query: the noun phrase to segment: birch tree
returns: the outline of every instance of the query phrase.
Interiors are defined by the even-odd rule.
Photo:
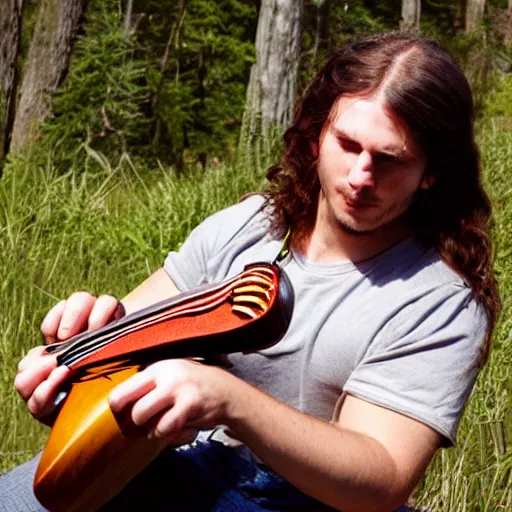
[[[479,27],[483,19],[485,11],[486,1],[484,0],[467,0],[466,5],[465,30],[468,34],[476,31]]]
[[[52,95],[63,82],[67,73],[72,50],[73,41],[82,20],[88,0],[41,0],[36,23],[29,49],[27,60],[24,66],[24,75],[21,88],[21,94],[15,118],[12,137],[12,149],[19,149],[38,135],[38,125],[51,114]]]
[[[5,157],[9,149],[11,132],[12,128],[15,109],[15,103],[18,79],[17,66],[17,61],[20,49],[22,0],[2,0],[0,3],[0,168]]]
[[[256,61],[251,70],[247,94],[247,112],[250,117],[249,124],[252,133],[259,130],[256,125],[260,124],[262,134],[267,134],[272,127],[286,127],[291,123],[295,98],[295,92],[299,60],[301,28],[304,7],[303,0],[263,0],[261,4],[257,29],[256,42]]]
[[[400,25],[402,29],[419,29],[420,24],[421,10],[421,0],[402,0],[401,21]]]

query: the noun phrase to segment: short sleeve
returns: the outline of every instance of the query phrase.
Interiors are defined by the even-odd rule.
[[[208,262],[220,252],[247,224],[256,214],[262,210],[265,200],[261,195],[252,195],[240,203],[220,211],[209,217],[195,228],[184,242],[178,251],[173,251],[169,253],[164,262],[164,269],[180,291],[191,290],[209,282],[208,275]]]
[[[472,299],[470,289],[462,284],[450,283],[440,287],[417,301],[404,307],[379,333],[370,348],[344,386],[344,392],[411,417],[428,425],[441,434],[450,444],[454,444],[458,424],[478,373],[480,355],[487,328],[486,314],[482,306]]]

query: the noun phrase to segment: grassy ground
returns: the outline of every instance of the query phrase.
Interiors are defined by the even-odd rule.
[[[512,132],[504,128],[500,119],[490,119],[480,128],[480,137],[483,163],[486,170],[485,181],[495,207],[494,230],[497,245],[495,269],[499,281],[503,304],[501,319],[498,326],[490,359],[480,376],[459,430],[457,449],[440,451],[432,465],[422,488],[417,494],[419,503],[428,504],[428,511],[487,511],[512,510],[512,297],[512,188],[511,173],[512,151]]]
[[[72,168],[67,175],[55,177],[51,164],[36,166],[19,161],[9,168],[0,183],[0,342],[0,386],[2,414],[0,418],[0,472],[24,460],[40,448],[45,438],[45,430],[29,417],[12,387],[17,361],[27,350],[41,341],[38,327],[46,311],[57,301],[80,289],[123,296],[160,266],[169,250],[176,249],[193,227],[208,215],[238,200],[244,192],[261,188],[262,174],[240,176],[232,169],[224,167],[209,170],[206,175],[200,171],[189,173],[186,178],[178,179],[173,173],[160,170],[145,174],[143,181],[128,158],[114,169],[97,154],[83,150],[76,160],[83,169],[83,158],[87,172],[78,176]]]
[[[209,170],[205,175],[199,170],[179,179],[171,172],[143,170],[126,159],[114,169],[96,153],[82,149],[77,158],[77,165],[88,170],[80,175],[72,169],[65,176],[55,177],[50,161],[35,165],[20,160],[10,166],[0,184],[0,391],[3,413],[0,419],[0,472],[27,459],[44,444],[46,431],[30,418],[11,386],[17,362],[26,350],[40,342],[38,326],[44,314],[54,302],[79,289],[121,296],[159,267],[169,249],[177,248],[191,228],[207,215],[237,200],[244,192],[261,188],[262,173],[241,173],[225,167]],[[512,157],[512,134],[503,129],[498,122],[490,122],[480,130],[486,168],[486,180],[496,206],[495,230],[498,243],[496,267],[504,299],[504,310],[489,363],[481,375],[460,429],[458,447],[439,454],[416,495],[417,507],[433,511],[478,511],[512,510],[512,417],[510,404],[512,356],[511,336],[512,306],[510,291],[512,284],[512,184],[509,167]]]

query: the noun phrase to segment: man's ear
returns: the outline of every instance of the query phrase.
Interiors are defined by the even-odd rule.
[[[434,184],[436,180],[436,177],[430,174],[425,173],[421,180],[420,187],[423,190],[427,190],[431,188]]]

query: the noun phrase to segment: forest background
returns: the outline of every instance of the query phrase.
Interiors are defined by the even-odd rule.
[[[38,327],[46,311],[57,301],[80,289],[122,296],[161,265],[167,251],[178,248],[188,232],[206,216],[234,202],[246,191],[261,189],[265,183],[265,169],[280,156],[280,136],[292,117],[294,104],[321,63],[341,42],[365,34],[400,29],[418,31],[434,36],[457,57],[472,84],[478,114],[477,125],[487,188],[495,206],[496,270],[503,298],[503,310],[489,363],[482,372],[460,428],[458,447],[440,452],[412,498],[418,511],[487,511],[512,510],[512,373],[512,298],[512,212],[510,168],[512,156],[512,0],[380,0],[0,0],[0,312],[0,392],[3,414],[0,420],[0,472],[27,459],[43,446],[48,432],[31,419],[11,386],[19,358],[40,340]]]

